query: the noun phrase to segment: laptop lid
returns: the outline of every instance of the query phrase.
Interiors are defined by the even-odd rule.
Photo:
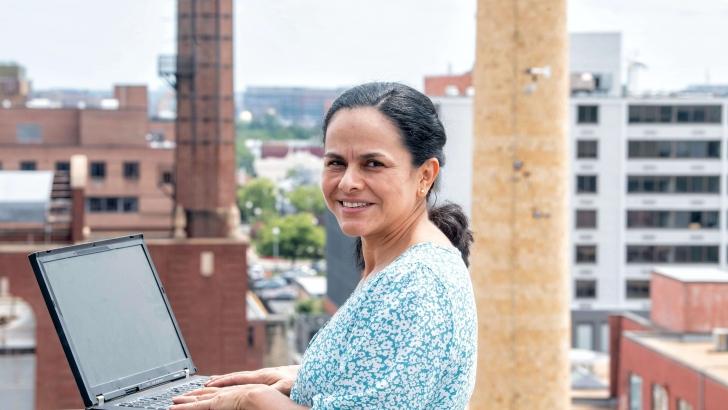
[[[88,407],[161,383],[195,373],[195,368],[141,234],[33,253],[29,258],[67,358],[86,406]]]

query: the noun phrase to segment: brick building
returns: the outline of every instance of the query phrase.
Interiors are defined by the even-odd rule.
[[[472,72],[470,71],[460,75],[454,75],[450,74],[446,75],[439,75],[425,76],[424,83],[425,94],[431,97],[460,96],[472,95],[473,83]]]
[[[0,107],[0,170],[48,170],[64,173],[69,172],[71,155],[82,153],[87,156],[89,181],[86,190],[87,223],[92,237],[113,235],[121,232],[142,231],[148,236],[167,237],[171,231],[173,204],[172,195],[175,123],[171,121],[149,120],[147,114],[147,86],[116,86],[113,94],[119,105],[117,109],[43,108],[28,108],[23,105],[10,105],[6,108]]]
[[[618,399],[619,409],[712,410],[724,409],[728,400],[728,350],[719,344],[712,334],[721,332],[720,328],[728,327],[728,272],[710,268],[666,268],[655,268],[651,277],[652,310],[649,320],[630,314],[619,315],[610,317],[610,394]]]

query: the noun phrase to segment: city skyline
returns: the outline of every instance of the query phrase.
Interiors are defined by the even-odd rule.
[[[421,89],[424,75],[466,72],[472,67],[474,59],[476,1],[404,0],[395,3],[375,0],[365,3],[335,0],[258,2],[250,0],[237,0],[235,7],[236,92],[250,85],[337,87],[375,80],[400,81]],[[0,61],[17,63],[25,67],[35,89],[68,88],[107,90],[115,83],[148,84],[152,90],[165,84],[156,74],[157,57],[162,54],[174,54],[176,49],[176,3],[172,0],[155,1],[95,2],[88,0],[66,0],[62,2],[28,0],[6,8],[0,18]],[[697,0],[687,4],[676,1],[644,0],[638,3],[621,0],[602,2],[595,0],[577,0],[569,4],[569,28],[571,32],[614,31],[623,33],[623,59],[640,61],[648,66],[640,78],[641,89],[651,90],[673,90],[697,83],[728,83],[728,57],[714,51],[721,48],[720,39],[728,35],[728,28],[722,22],[728,14],[728,5],[717,0]]]

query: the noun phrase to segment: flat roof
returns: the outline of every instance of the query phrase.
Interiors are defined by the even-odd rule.
[[[682,365],[706,376],[725,386],[728,386],[728,352],[715,352],[712,339],[681,338],[680,336],[651,333],[631,332],[625,332],[626,337]]]
[[[728,283],[728,271],[723,270],[711,267],[694,267],[688,266],[684,267],[662,266],[657,266],[652,269],[654,273],[674,279],[682,282],[693,283]]]
[[[0,202],[9,203],[48,202],[50,198],[50,194],[53,181],[53,172],[49,171],[0,171]]]

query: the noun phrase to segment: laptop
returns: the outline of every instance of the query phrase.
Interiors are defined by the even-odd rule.
[[[138,234],[33,253],[28,256],[86,409],[166,409],[171,404],[171,397],[201,387],[208,378],[196,374],[196,370],[142,235]]]

